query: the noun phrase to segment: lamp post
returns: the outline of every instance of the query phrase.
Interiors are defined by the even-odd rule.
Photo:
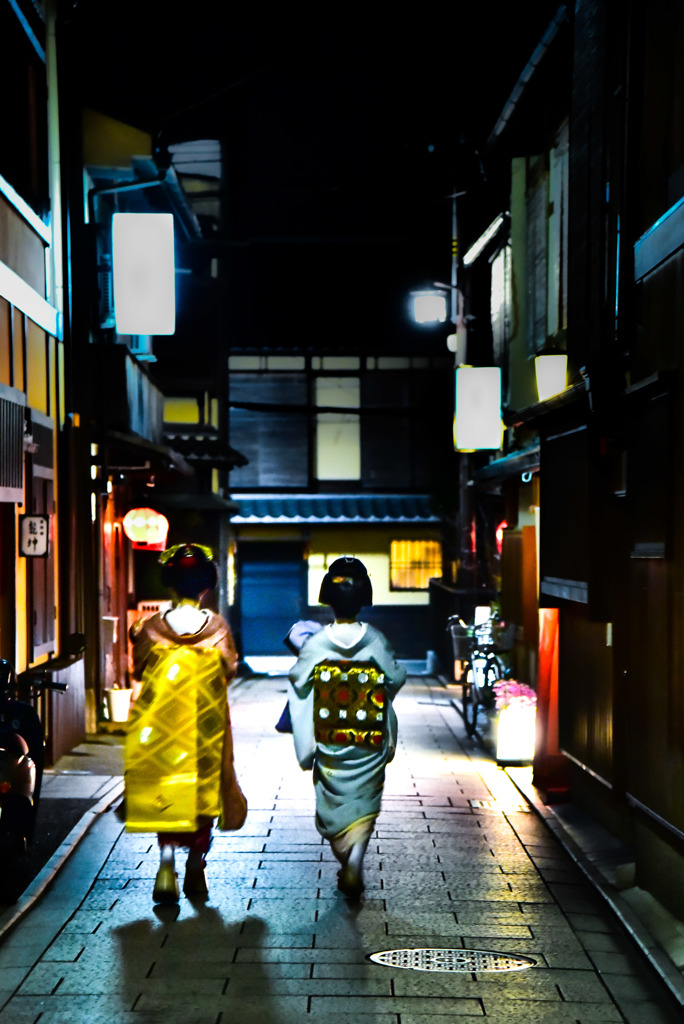
[[[451,264],[450,283],[438,281],[427,287],[411,293],[413,319],[417,324],[429,326],[438,323],[450,322],[454,330],[447,338],[447,348],[455,354],[456,366],[466,361],[466,335],[465,324],[462,314],[462,297],[458,287],[459,259],[457,199],[465,194],[464,190],[459,192],[454,191],[450,196],[452,213]]]
[[[433,282],[433,286],[412,294],[414,320],[423,325],[447,322],[447,307],[453,331],[446,340],[449,350],[454,353],[455,373],[454,446],[459,455],[459,497],[456,544],[458,561],[455,583],[463,585],[466,591],[474,591],[477,585],[476,572],[477,562],[474,537],[474,518],[469,453],[481,450],[497,451],[501,448],[503,428],[501,416],[501,370],[497,366],[467,366],[467,329],[463,311],[463,297],[459,285],[461,262],[459,250],[457,199],[466,193],[454,191],[451,196],[452,230],[450,283]],[[468,251],[462,263],[472,262],[478,253],[496,235],[504,221],[503,214],[488,229],[478,243],[481,249]]]
[[[447,347],[454,355],[455,371],[466,362],[467,350],[467,336],[466,325],[462,314],[463,302],[459,286],[459,276],[458,199],[466,193],[455,189],[450,196],[451,202],[451,270],[449,283],[438,281],[418,292],[412,293],[414,322],[424,326],[446,322],[448,317],[452,330],[447,339]],[[455,521],[449,520],[456,528],[452,550],[456,559],[455,572],[451,573],[448,582],[458,585],[464,575],[469,579],[474,576],[474,567],[472,533],[472,504],[469,483],[469,467],[467,455],[459,451],[458,509]],[[456,442],[456,422],[454,416],[454,447],[458,450]],[[450,564],[451,560],[446,558],[444,565]]]

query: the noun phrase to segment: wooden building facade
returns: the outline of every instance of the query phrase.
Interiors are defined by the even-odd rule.
[[[631,849],[638,883],[681,916],[684,869],[684,687],[682,579],[684,575],[681,396],[684,224],[684,107],[683,99],[684,11],[666,2],[579,0],[573,5],[561,5],[489,138],[486,155],[494,184],[480,214],[482,227],[503,210],[511,219],[471,274],[490,275],[490,319],[495,342],[502,293],[493,272],[500,254],[508,252],[504,290],[508,311],[503,347],[492,346],[491,358],[502,366],[507,388],[504,401],[505,447],[472,475],[476,488],[496,490],[507,503],[501,582],[502,609],[519,625],[516,673],[539,687],[540,719],[534,781],[550,801],[569,795],[603,822]],[[540,354],[567,354],[568,378],[553,396],[541,401],[535,387],[534,360]]]

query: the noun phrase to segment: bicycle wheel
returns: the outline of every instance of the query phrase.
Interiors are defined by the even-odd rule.
[[[467,661],[464,665],[460,678],[461,686],[461,699],[462,713],[467,731],[468,721],[468,709],[471,697],[472,662]]]
[[[467,736],[472,737],[476,731],[478,715],[481,705],[481,689],[479,684],[482,668],[472,661],[469,662],[466,670],[467,676],[467,684],[468,698],[463,703],[464,718]]]

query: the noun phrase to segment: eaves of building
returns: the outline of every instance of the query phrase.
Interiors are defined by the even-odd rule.
[[[379,495],[357,494],[233,494],[232,499],[237,502],[239,510],[232,518],[233,524],[361,523],[407,523],[430,524],[440,522],[429,496],[392,494]]]

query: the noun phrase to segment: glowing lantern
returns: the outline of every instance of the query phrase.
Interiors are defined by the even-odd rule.
[[[535,370],[539,400],[544,401],[563,391],[566,385],[567,367],[567,355],[559,354],[555,355],[543,355],[535,357]]]
[[[498,720],[496,758],[498,763],[531,763],[534,757],[535,745],[536,709],[534,705],[513,703],[500,711]]]
[[[456,391],[454,433],[454,447],[460,451],[472,451],[484,449],[500,449],[502,443],[503,425],[501,418],[501,370],[497,367],[483,367],[461,366],[456,369]]]
[[[136,508],[130,510],[123,519],[123,531],[132,543],[134,549],[142,549],[162,552],[165,548],[169,525],[168,519],[162,514],[150,508]]]

